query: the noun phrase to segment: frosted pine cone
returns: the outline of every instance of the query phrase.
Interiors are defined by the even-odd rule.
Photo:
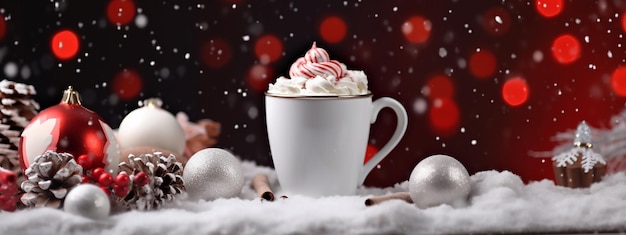
[[[19,166],[18,154],[17,150],[11,148],[11,145],[6,138],[0,137],[0,167],[9,170],[17,174],[22,175],[20,165]]]
[[[125,209],[150,210],[160,209],[165,202],[173,200],[177,196],[184,192],[184,186],[182,176],[183,168],[182,163],[178,162],[173,154],[165,156],[160,152],[155,152],[152,154],[142,154],[137,157],[132,154],[128,154],[128,162],[120,162],[119,167],[120,173],[124,172],[129,175],[132,181],[133,181],[128,194],[123,198],[117,199]]]
[[[29,122],[37,113],[40,107],[38,103],[31,98],[37,94],[33,86],[5,80],[0,81],[0,166],[10,170],[16,173],[18,177],[18,182],[24,181],[23,175],[19,165],[17,154],[21,133]]]
[[[32,96],[36,95],[36,91],[33,86],[9,81],[7,79],[0,81],[0,111],[4,119],[5,117],[23,129],[36,114],[40,107],[38,103],[32,99]]]
[[[34,161],[25,171],[27,180],[21,183],[21,187],[24,192],[20,200],[27,207],[45,207],[61,208],[65,197],[68,191],[74,186],[82,182],[82,178],[83,168],[77,164],[72,155],[68,153],[58,153],[51,151],[46,151],[43,155],[37,156]]]

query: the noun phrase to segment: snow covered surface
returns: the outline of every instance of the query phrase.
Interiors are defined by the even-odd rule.
[[[11,212],[0,212],[0,234],[284,234],[288,233],[307,234],[401,233],[420,234],[483,233],[521,233],[622,232],[626,231],[626,175],[622,173],[606,176],[603,181],[585,189],[572,189],[556,186],[549,180],[524,184],[518,176],[509,172],[485,171],[472,175],[472,191],[466,207],[456,208],[444,205],[427,209],[419,209],[415,206],[402,201],[390,201],[366,208],[364,201],[368,196],[407,191],[407,181],[390,188],[361,188],[355,196],[315,198],[294,195],[271,202],[259,200],[251,187],[251,178],[259,172],[268,173],[271,182],[277,187],[275,174],[270,168],[260,167],[250,162],[242,162],[246,176],[246,184],[239,198],[223,199],[212,201],[178,201],[161,210],[149,212],[134,211],[115,214],[105,220],[95,221],[66,213],[61,210],[44,208]],[[280,191],[276,190],[276,197],[281,196]]]

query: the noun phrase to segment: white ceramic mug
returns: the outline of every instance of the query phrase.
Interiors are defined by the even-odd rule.
[[[407,128],[407,113],[403,106],[397,101],[388,97],[380,98],[373,102],[371,94],[356,96],[285,96],[270,94],[266,94],[265,98],[266,106],[266,117],[269,141],[274,165],[282,191],[287,193],[311,196],[353,195],[369,173],[399,142]],[[389,141],[365,165],[363,164],[369,136],[370,125],[375,122],[380,110],[386,107],[391,108],[397,116],[397,125],[395,131]]]

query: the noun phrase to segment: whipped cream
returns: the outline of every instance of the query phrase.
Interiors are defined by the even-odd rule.
[[[289,74],[291,79],[282,76],[278,78],[274,84],[270,84],[268,90],[269,94],[285,95],[308,96],[363,95],[369,93],[367,83],[367,77],[363,71],[353,70],[348,70],[344,64],[335,60],[331,60],[325,49],[318,48],[314,42],[312,47],[305,55],[294,62],[290,68]]]

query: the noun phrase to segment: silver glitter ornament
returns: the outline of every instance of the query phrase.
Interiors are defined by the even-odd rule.
[[[411,173],[409,181],[409,192],[412,200],[418,207],[423,209],[444,204],[448,204],[452,206],[460,206],[465,204],[470,191],[470,179],[469,174],[465,167],[457,160],[447,155],[434,155],[420,161]]]
[[[213,200],[219,198],[228,198],[238,196],[242,190],[244,182],[243,172],[240,161],[228,151],[218,148],[208,148],[197,152],[189,159],[184,168],[183,175],[183,179],[186,192],[191,199]]]
[[[101,188],[92,184],[80,184],[71,189],[64,201],[64,211],[96,220],[105,219],[109,216],[111,206],[109,198]]]

